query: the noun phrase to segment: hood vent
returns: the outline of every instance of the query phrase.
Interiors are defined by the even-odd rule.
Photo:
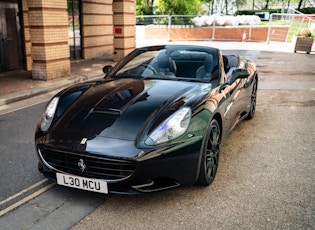
[[[121,116],[122,111],[118,109],[104,108],[97,108],[99,109],[94,109],[89,112],[82,110],[74,116],[70,120],[65,127],[68,131],[72,132],[83,133],[86,135],[98,135],[105,129],[112,126],[116,120],[117,118]]]
[[[95,109],[92,113],[98,113],[111,115],[120,116],[122,113],[122,111],[118,109],[104,108],[105,109],[101,108],[99,108]]]

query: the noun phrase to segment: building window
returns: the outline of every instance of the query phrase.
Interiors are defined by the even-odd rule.
[[[22,39],[22,34],[20,20],[20,13],[18,2],[17,0],[13,0],[5,2],[0,0],[0,72],[4,72],[19,69],[24,69],[25,57],[23,50]]]
[[[81,39],[81,33],[80,12],[80,0],[68,0],[68,28],[69,38],[70,58],[72,60],[77,60],[82,58]]]

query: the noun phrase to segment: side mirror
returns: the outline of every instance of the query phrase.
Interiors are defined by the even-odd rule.
[[[103,72],[107,75],[110,73],[113,68],[113,66],[109,65],[107,65],[103,67]]]
[[[248,69],[238,68],[234,70],[230,79],[229,83],[231,84],[238,79],[243,79],[248,77],[249,75],[250,77],[250,73]]]
[[[222,92],[228,85],[232,85],[237,79],[242,79],[246,78],[251,75],[250,74],[249,70],[241,68],[236,68],[238,69],[233,70],[232,75],[227,82],[226,82],[222,85],[221,86],[219,90],[219,92]]]

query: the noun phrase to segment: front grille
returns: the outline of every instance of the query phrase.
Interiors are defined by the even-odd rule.
[[[115,159],[87,153],[76,153],[64,151],[47,149],[40,148],[40,153],[45,162],[54,168],[63,172],[85,177],[92,178],[110,180],[121,180],[126,178],[132,175],[135,170],[136,165],[134,161],[127,160],[121,159]],[[85,171],[84,169],[83,173],[78,164],[81,159],[83,160],[86,166]]]

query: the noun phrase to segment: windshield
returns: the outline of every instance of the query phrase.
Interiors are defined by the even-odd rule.
[[[125,76],[123,77],[138,76],[142,76],[149,75],[148,71],[144,71],[147,69],[150,69],[150,64],[154,58],[158,53],[158,51],[146,51],[148,52],[140,53],[140,54],[136,56],[128,62],[127,62],[125,66],[124,66],[118,71],[116,75],[119,77]],[[153,71],[152,68],[151,71]]]
[[[217,50],[210,48],[196,48],[189,46],[164,46],[157,49],[149,49],[147,48],[137,49],[123,59],[115,73],[115,77],[122,78],[138,78],[142,79],[147,78],[180,80],[204,82],[210,82],[219,79],[218,57]]]

